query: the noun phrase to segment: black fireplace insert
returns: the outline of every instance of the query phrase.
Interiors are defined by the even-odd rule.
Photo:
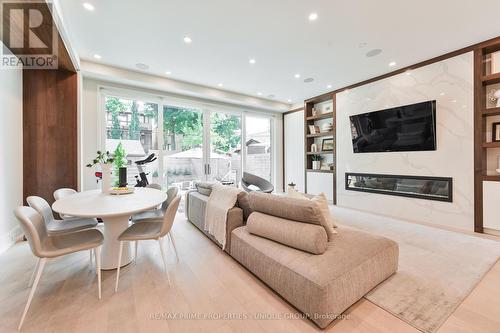
[[[452,188],[453,179],[448,177],[415,176],[399,175],[369,174],[363,173],[345,173],[345,186],[346,190],[383,194],[439,201],[452,202],[452,197],[453,193]]]

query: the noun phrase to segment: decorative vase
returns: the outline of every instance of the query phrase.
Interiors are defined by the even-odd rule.
[[[103,194],[109,194],[111,186],[112,170],[112,164],[105,163],[101,163],[102,177],[101,190]]]
[[[311,152],[317,152],[318,148],[317,150],[317,145],[316,144],[312,144],[311,147]]]
[[[293,183],[289,183],[288,186],[288,190],[287,192],[289,193],[295,191],[296,184],[292,182]]]
[[[312,161],[312,166],[313,170],[320,170],[321,166],[321,161]]]

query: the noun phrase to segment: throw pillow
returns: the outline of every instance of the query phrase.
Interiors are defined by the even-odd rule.
[[[324,227],[327,232],[328,238],[330,240],[334,237],[332,236],[338,232],[333,228],[337,227],[330,213],[328,205],[328,201],[324,193],[314,196],[309,199],[305,194],[301,193],[296,190],[290,190],[287,195],[291,198],[298,198],[302,199],[309,200],[316,202],[321,211],[324,221],[325,219]]]

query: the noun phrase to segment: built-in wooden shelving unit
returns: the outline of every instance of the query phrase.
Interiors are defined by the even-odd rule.
[[[336,96],[333,92],[332,94],[325,94],[319,97],[313,98],[305,101],[304,110],[304,122],[305,126],[304,131],[305,153],[304,157],[305,161],[305,171],[306,193],[307,191],[307,174],[310,173],[331,174],[333,179],[333,204],[336,204],[336,130]],[[322,169],[318,170],[313,168],[313,158],[316,154],[320,156],[325,160],[333,162],[333,169],[329,170]],[[332,131],[326,131],[318,133],[310,133],[309,126],[312,125],[319,125],[329,121],[332,123],[333,127]],[[323,151],[321,149],[321,145],[322,139],[333,138],[333,150]],[[331,110],[325,112],[324,110],[319,110],[317,106],[320,104],[331,101]],[[311,151],[311,145],[316,143],[319,151],[316,152]],[[313,115],[313,108],[316,108],[316,113]]]
[[[500,175],[489,175],[487,162],[488,152],[491,149],[500,148],[500,143],[487,138],[486,134],[488,130],[487,126],[489,117],[500,116],[500,107],[489,107],[487,101],[487,94],[489,86],[500,83],[500,73],[493,72],[491,68],[491,54],[500,50],[500,40],[496,39],[477,46],[474,51],[474,156],[474,228],[476,232],[483,233],[483,181],[500,181]]]

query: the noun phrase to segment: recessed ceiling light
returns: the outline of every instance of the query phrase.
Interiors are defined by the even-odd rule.
[[[297,79],[298,79],[302,76],[300,74],[296,74],[293,76]]]
[[[257,92],[258,97],[259,96],[262,96],[262,93],[261,92]]]
[[[256,62],[256,60],[252,58],[250,59],[249,60],[250,65],[251,64],[255,64]]]
[[[314,12],[310,14],[308,18],[309,18],[310,21],[314,21],[318,18],[318,14]]]
[[[184,39],[183,39],[186,44],[190,44],[192,43],[192,39],[188,36],[185,36]]]
[[[396,62],[394,61],[390,62],[388,65],[390,66],[388,67],[392,67],[396,66]]]
[[[95,8],[92,4],[85,2],[84,4],[83,2],[83,6],[86,10],[90,11],[94,11],[95,9]]]
[[[454,99],[450,101],[453,103],[456,103],[457,101],[458,100]]]
[[[101,55],[97,54],[94,54],[93,58],[94,57],[96,59],[101,59],[102,58]]]
[[[382,49],[373,49],[369,51],[364,55],[367,57],[374,57],[382,53]]]
[[[218,87],[223,87],[223,83],[218,83]]]
[[[149,68],[150,67],[146,64],[142,63],[136,63],[135,67],[136,65],[136,69],[137,68],[141,70],[148,70]]]
[[[445,94],[446,93],[442,92],[441,91],[440,96],[444,96]]]
[[[288,99],[287,102],[290,103],[293,101],[290,99]]]
[[[171,71],[166,71],[165,74],[167,75],[171,75],[172,74]]]
[[[331,83],[330,85],[329,83],[327,86],[327,89],[331,89],[332,87]]]

